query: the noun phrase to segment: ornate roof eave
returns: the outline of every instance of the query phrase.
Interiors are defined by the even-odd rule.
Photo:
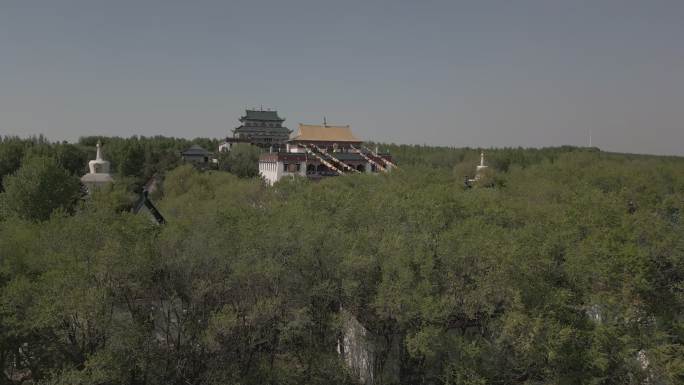
[[[234,128],[231,130],[234,134],[236,131],[249,130],[259,130],[259,129],[267,131],[281,130],[285,130],[292,134],[293,130],[283,126],[279,127],[275,127],[253,126],[246,126],[242,125]]]
[[[245,117],[247,116],[243,116],[238,119],[240,122],[249,121],[259,121],[278,122],[283,122],[287,119],[284,118],[272,119],[267,119],[249,118]]]
[[[319,140],[303,139],[293,138],[289,140],[288,139],[288,143],[296,144],[301,143],[309,143],[326,144],[349,145],[359,145],[364,142],[360,140],[358,141],[340,140]]]

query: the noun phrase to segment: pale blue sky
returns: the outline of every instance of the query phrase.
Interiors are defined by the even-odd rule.
[[[388,142],[466,146],[529,146],[586,145],[588,129],[592,129],[594,145],[613,151],[684,155],[684,0],[650,0],[352,1],[307,1],[45,0],[1,0],[0,5],[0,134],[44,134],[53,139],[74,139],[82,135],[156,135],[225,137],[247,106],[276,107],[292,130],[300,123],[318,123],[325,115],[330,123],[350,124],[361,138]]]

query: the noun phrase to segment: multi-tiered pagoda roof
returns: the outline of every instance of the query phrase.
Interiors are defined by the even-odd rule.
[[[292,131],[282,125],[285,119],[279,117],[277,111],[269,110],[265,110],[247,109],[245,115],[238,120],[243,124],[233,130],[234,138],[241,142],[248,142],[262,147],[266,147],[283,145],[289,138]]]

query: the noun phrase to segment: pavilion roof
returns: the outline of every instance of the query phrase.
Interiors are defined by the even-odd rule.
[[[356,142],[358,143],[363,142],[352,133],[349,125],[343,126],[319,125],[313,125],[299,124],[299,130],[296,135],[291,139],[294,141],[312,141],[335,142]]]
[[[191,147],[181,153],[182,155],[189,156],[196,155],[201,156],[205,156],[211,154],[207,150],[198,145],[192,145]]]
[[[265,110],[251,110],[247,109],[245,116],[241,117],[241,121],[246,120],[250,120],[273,121],[279,121],[281,122],[285,120],[279,117],[277,111],[269,110],[263,111]]]

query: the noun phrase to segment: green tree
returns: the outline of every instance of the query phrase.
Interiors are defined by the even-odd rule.
[[[349,336],[347,316],[355,318],[367,331],[375,384],[657,384],[681,384],[684,378],[684,324],[684,228],[684,161],[680,158],[611,154],[571,148],[489,150],[496,188],[461,188],[463,175],[473,174],[480,150],[413,146],[388,146],[401,167],[391,173],[327,178],[316,183],[286,180],[269,188],[255,178],[248,179],[224,172],[202,172],[187,164],[167,173],[162,158],[190,144],[188,140],[168,138],[110,138],[108,145],[114,155],[134,140],[144,143],[146,164],[165,174],[163,196],[153,200],[168,222],[159,227],[144,216],[127,213],[129,181],[119,178],[112,188],[96,192],[71,215],[55,215],[42,222],[22,220],[15,215],[0,222],[0,361],[7,376],[30,375],[35,382],[49,384],[346,384],[356,380],[335,351],[342,336]]]
[[[117,170],[120,175],[137,177],[142,176],[145,169],[145,150],[141,143],[137,140],[131,140],[125,144],[118,160]]]
[[[230,151],[221,153],[219,156],[219,165],[220,169],[230,172],[240,177],[247,178],[259,176],[258,163],[260,152],[258,147],[247,144],[238,143],[232,147]]]
[[[3,178],[7,175],[14,173],[21,165],[21,161],[25,153],[25,145],[22,140],[16,137],[6,137],[4,138],[0,138],[0,191],[3,191]]]
[[[39,221],[48,219],[54,210],[60,208],[68,211],[72,208],[78,197],[80,189],[80,183],[77,177],[73,176],[66,170],[58,166],[54,159],[45,157],[32,157],[24,160],[22,165],[16,173],[5,178],[4,183],[5,189],[3,200],[6,212],[16,215],[23,219]]]
[[[88,153],[78,146],[72,144],[64,143],[56,145],[55,157],[59,165],[71,173],[75,175],[79,176],[87,172],[86,167],[88,160]]]

